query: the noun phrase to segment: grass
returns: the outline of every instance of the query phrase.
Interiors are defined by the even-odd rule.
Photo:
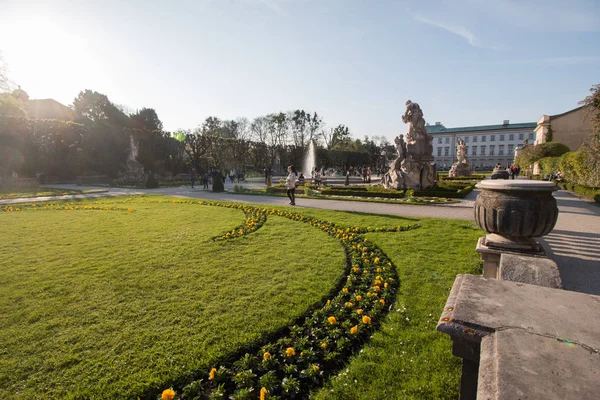
[[[35,197],[60,196],[65,195],[79,194],[98,193],[107,191],[105,190],[78,190],[60,189],[41,187],[31,187],[29,188],[8,188],[0,189],[0,199],[26,198]]]
[[[311,398],[320,399],[372,399],[376,398],[411,399],[455,399],[459,397],[460,360],[451,354],[451,341],[447,336],[434,330],[456,275],[460,273],[481,274],[480,260],[474,250],[477,239],[482,233],[471,222],[434,219],[422,219],[420,230],[389,234],[371,233],[367,237],[373,241],[397,263],[400,280],[400,291],[393,309],[381,328],[363,350],[349,362],[348,367]]]
[[[238,210],[189,204],[174,204],[165,197],[151,196],[95,202],[83,201],[77,204],[119,208],[111,211],[29,211],[0,214],[4,245],[0,251],[0,275],[6,295],[0,296],[0,342],[4,351],[0,353],[0,398],[128,398],[156,393],[171,383],[207,372],[213,363],[267,337],[322,300],[338,282],[345,257],[338,241],[307,225],[270,215],[263,228],[245,237],[215,243],[209,239],[242,224],[245,216]],[[448,337],[434,330],[456,273],[477,273],[480,264],[474,248],[480,231],[469,221],[409,218],[302,208],[302,215],[333,221],[343,226],[379,227],[421,223],[421,228],[403,233],[368,233],[366,237],[376,244],[395,262],[400,278],[400,290],[391,313],[362,351],[351,359],[340,374],[312,396],[319,399],[428,398],[458,398],[459,360],[451,355],[451,343]]]
[[[281,218],[272,218],[256,233],[233,241],[213,242],[211,238],[242,223],[245,217],[241,211],[207,206],[136,201],[103,200],[99,206],[129,208],[134,211],[27,211],[0,214],[4,245],[0,251],[0,279],[3,283],[3,295],[0,299],[0,340],[3,350],[0,356],[0,397],[23,399],[50,398],[134,398],[207,367],[220,358],[285,326],[329,292],[339,279],[344,267],[345,254],[337,241],[316,229]]]

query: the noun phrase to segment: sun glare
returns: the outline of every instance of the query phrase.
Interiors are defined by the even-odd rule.
[[[70,32],[56,23],[44,18],[34,18],[26,20],[18,20],[0,27],[0,37],[5,39],[0,44],[0,48],[9,67],[11,77],[17,84],[21,84],[30,94],[45,93],[50,97],[53,89],[60,85],[79,83],[85,87],[85,79],[92,73],[87,41],[83,38]]]

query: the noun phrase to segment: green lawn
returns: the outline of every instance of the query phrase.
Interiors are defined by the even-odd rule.
[[[170,385],[176,388],[206,376],[210,368],[259,345],[330,296],[346,270],[344,249],[336,238],[310,225],[269,213],[265,225],[247,236],[215,242],[211,239],[244,226],[244,214],[238,209],[193,204],[158,196],[82,201],[66,207],[22,206],[25,211],[0,213],[3,246],[0,250],[0,278],[3,283],[0,299],[0,398],[152,398]],[[392,309],[371,341],[315,396],[320,399],[427,398],[457,398],[460,361],[451,356],[449,339],[434,330],[456,273],[474,272],[480,266],[474,248],[480,232],[471,222],[394,217],[301,208],[301,215],[331,221],[345,227],[375,228],[420,223],[422,228],[406,232],[366,233],[366,237],[390,258],[398,270],[401,285]]]
[[[213,242],[211,238],[242,223],[245,217],[240,210],[185,204],[104,201],[98,207],[119,207],[124,210],[33,210],[0,213],[3,246],[0,250],[0,280],[3,284],[0,299],[0,398],[129,398],[148,393],[149,388],[159,389],[210,365],[223,356],[285,326],[328,293],[338,281],[344,268],[345,255],[338,242],[316,229],[281,218],[272,218],[254,234],[230,241]]]
[[[0,189],[0,199],[24,198],[35,197],[60,196],[65,195],[90,193],[99,192],[103,192],[106,190],[85,190],[87,191],[78,190],[60,189],[40,187],[31,187],[29,188],[6,188]]]

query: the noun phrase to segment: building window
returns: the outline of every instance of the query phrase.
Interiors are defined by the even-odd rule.
[[[499,155],[504,155],[504,145],[499,145]]]
[[[500,141],[504,141],[505,139],[505,135],[503,134],[501,134],[499,138]]]
[[[478,140],[477,141],[478,137],[477,136],[473,136],[473,141],[475,144]]]
[[[473,146],[472,149],[472,154],[473,156],[477,155],[477,146]]]
[[[494,142],[495,140],[495,135],[491,135],[490,140],[490,141]]]
[[[485,146],[481,146],[481,155],[486,155],[486,146],[484,145]]]
[[[440,146],[437,150],[437,155],[439,156],[443,155],[440,153],[442,153],[442,149]]]
[[[449,144],[450,143],[450,139],[451,138],[447,137],[445,139],[445,144]]]
[[[486,142],[486,138],[488,138],[486,136],[482,136],[481,138],[481,142]]]
[[[529,132],[528,138],[529,140],[533,140],[534,138],[534,134],[532,131],[530,134]]]
[[[518,140],[520,141],[524,140],[524,134],[522,133],[519,134],[519,138]]]
[[[508,144],[508,151],[509,155],[513,153],[514,151],[514,145],[510,144],[509,146]]]
[[[469,141],[470,137],[468,136],[466,137],[465,138],[465,143],[469,143]]]
[[[447,156],[449,155],[449,149],[450,149],[449,147],[445,147],[444,150],[444,155]]]
[[[438,139],[438,144],[442,144],[442,139],[440,136]]]
[[[469,146],[466,146],[465,149],[465,155],[468,155],[469,153],[468,154],[469,150]]]
[[[509,139],[510,141],[514,140],[514,134],[509,134]]]
[[[489,154],[493,156],[494,154],[495,156],[495,145],[490,145],[490,152]]]

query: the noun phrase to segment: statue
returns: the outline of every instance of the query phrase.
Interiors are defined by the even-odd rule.
[[[396,146],[397,158],[401,161],[405,159],[406,157],[406,144],[404,140],[404,136],[405,135],[401,134],[395,139]]]
[[[457,162],[460,163],[468,163],[466,152],[466,146],[465,141],[461,138],[459,138],[457,142]]]
[[[452,166],[449,172],[449,177],[464,176],[469,176],[472,174],[472,170],[468,163],[466,147],[466,143],[462,138],[458,138],[457,143],[457,161]]]
[[[408,132],[404,135],[399,135],[395,140],[397,158],[392,162],[388,171],[385,175],[382,181],[384,187],[398,190],[407,189],[423,189],[434,185],[434,180],[435,172],[432,141],[433,139],[426,131],[423,117],[423,113],[419,105],[409,100],[406,103],[406,109],[402,117],[402,121],[408,125]]]

